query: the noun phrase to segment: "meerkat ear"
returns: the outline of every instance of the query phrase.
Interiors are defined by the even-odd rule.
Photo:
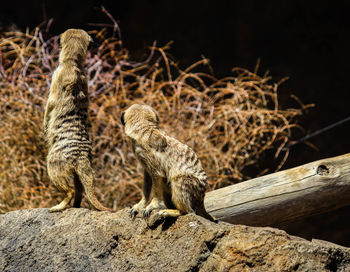
[[[89,38],[88,50],[91,50],[93,47],[94,42],[91,36],[90,35],[88,36]]]
[[[124,114],[126,113],[122,112],[121,117],[121,122],[124,127],[125,125]]]
[[[95,49],[98,49],[100,45],[99,42],[97,42],[90,37],[90,41],[88,46],[88,50],[92,50],[95,51]]]

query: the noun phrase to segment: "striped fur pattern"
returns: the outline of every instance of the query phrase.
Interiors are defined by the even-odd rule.
[[[84,74],[83,65],[87,52],[88,46],[92,39],[85,31],[77,29],[69,29],[60,36],[61,49],[59,59],[59,66],[54,72],[45,111],[44,122],[44,132],[49,149],[47,157],[47,168],[50,179],[60,192],[65,193],[65,197],[62,202],[50,209],[51,212],[60,211],[67,207],[74,195],[74,207],[80,207],[83,189],[91,205],[99,210],[107,210],[96,198],[93,185],[94,179],[94,173],[91,164],[91,145],[88,134],[88,107],[89,103],[88,94],[87,80]]]
[[[162,218],[169,217],[175,217],[184,214],[191,213],[195,213],[213,221],[215,220],[205,211],[203,202],[207,184],[207,177],[200,161],[194,151],[188,146],[180,142],[176,139],[165,134],[158,126],[159,120],[157,113],[151,107],[146,105],[134,104],[123,113],[121,118],[125,128],[125,133],[129,138],[134,152],[144,169],[144,187],[141,201],[132,207],[130,216],[134,217],[139,213],[143,213],[143,217],[148,217],[153,210],[158,210],[157,215]]]

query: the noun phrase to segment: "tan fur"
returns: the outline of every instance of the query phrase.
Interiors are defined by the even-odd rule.
[[[65,209],[74,195],[74,207],[80,207],[83,189],[84,189],[90,203],[98,210],[108,210],[97,199],[94,192],[94,173],[91,164],[91,145],[88,134],[88,122],[87,118],[88,110],[88,95],[87,80],[84,74],[83,68],[83,64],[86,57],[88,45],[93,40],[85,31],[77,29],[69,29],[61,35],[61,49],[59,57],[59,66],[54,72],[45,111],[44,122],[44,131],[49,149],[47,157],[47,164],[48,174],[51,180],[58,190],[65,193],[66,195],[63,201],[49,210],[53,212]],[[75,190],[71,185],[74,184]]]
[[[131,142],[133,150],[144,169],[144,187],[141,201],[132,207],[131,214],[133,217],[142,212],[145,217],[148,217],[153,210],[158,210],[156,215],[163,218],[168,217],[176,217],[182,214],[195,213],[213,221],[216,220],[206,212],[204,206],[204,197],[207,184],[207,177],[197,156],[191,148],[176,139],[166,135],[158,126],[158,115],[152,108],[146,105],[134,104],[123,113],[121,118],[122,122],[125,126],[125,132]]]

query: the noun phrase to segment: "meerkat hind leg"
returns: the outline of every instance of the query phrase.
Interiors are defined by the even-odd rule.
[[[153,215],[152,215],[148,221],[148,226],[153,227],[155,226],[157,222],[163,221],[167,219],[165,218],[176,218],[183,214],[180,211],[176,209],[163,209],[161,210],[160,210]]]
[[[57,169],[54,167],[50,167],[49,165],[48,169],[48,173],[51,180],[55,187],[61,192],[65,194],[64,198],[58,205],[54,206],[49,209],[50,212],[57,212],[65,209],[70,202],[73,197],[74,193],[74,190],[69,185],[70,180],[69,173],[66,171],[61,172],[64,174],[57,176]]]
[[[75,190],[71,189],[67,192],[66,191],[66,196],[58,205],[54,206],[49,209],[50,212],[56,212],[64,210],[70,202],[73,197],[74,191]]]
[[[157,214],[158,217],[166,218],[167,217],[177,217],[181,215],[182,215],[181,211],[180,211],[176,209],[164,209],[157,212]]]
[[[166,187],[164,191],[165,202],[167,202],[172,205],[167,205],[167,208],[157,211],[150,219],[148,225],[154,227],[158,221],[163,221],[167,218],[176,218],[182,215],[195,212],[191,204],[191,197],[189,196],[181,182],[182,177],[177,179],[173,179],[170,187]]]

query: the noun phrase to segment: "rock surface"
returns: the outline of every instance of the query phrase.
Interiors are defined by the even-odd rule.
[[[128,216],[129,208],[115,213],[97,212],[84,209],[69,209],[61,213],[50,214],[48,209],[34,209],[11,212],[0,216],[0,271],[138,271],[293,271],[350,271],[350,249],[323,241],[317,240],[312,242],[290,235],[278,229],[250,227],[225,223],[213,223],[194,215],[182,216],[176,220],[171,219],[150,228],[144,219],[137,217],[134,221]]]

